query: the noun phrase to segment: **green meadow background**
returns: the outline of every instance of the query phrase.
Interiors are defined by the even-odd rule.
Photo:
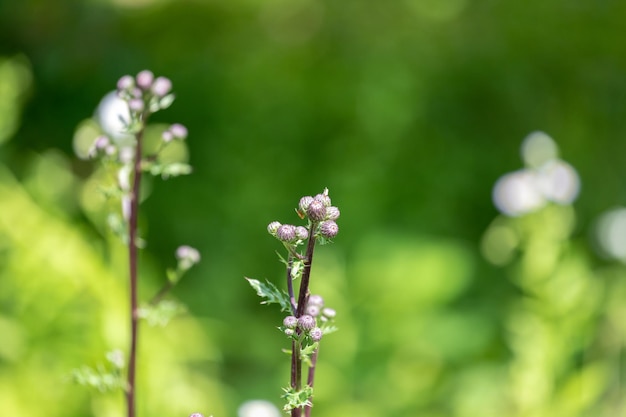
[[[171,294],[189,310],[164,328],[142,325],[139,362],[138,417],[185,417],[196,411],[216,417],[235,416],[241,403],[260,398],[280,406],[281,387],[288,384],[287,340],[276,330],[283,318],[273,306],[262,306],[243,276],[282,283],[284,272],[275,253],[281,247],[265,230],[269,221],[295,222],[298,199],[329,188],[333,203],[341,209],[340,232],[334,243],[317,249],[311,287],[337,310],[340,331],[323,339],[316,379],[315,417],[626,417],[626,270],[620,261],[598,256],[594,242],[595,222],[606,210],[626,204],[626,50],[623,25],[626,3],[613,0],[500,1],[494,0],[0,0],[0,415],[18,417],[123,416],[123,395],[97,392],[69,382],[72,369],[105,363],[106,351],[127,348],[127,291],[124,247],[104,226],[104,213],[95,209],[94,162],[80,160],[74,153],[74,138],[121,75],[149,69],[172,80],[177,99],[172,107],[154,116],[154,123],[183,123],[189,128],[188,152],[194,175],[147,183],[140,230],[148,243],[141,256],[141,298],[147,300],[165,280],[164,269],[173,266],[175,248],[186,243],[200,249],[202,260]],[[551,205],[515,219],[499,214],[492,201],[492,188],[500,176],[523,167],[519,149],[524,136],[540,129],[555,139],[563,158],[577,170],[583,187],[573,205]],[[502,256],[489,263],[487,235],[506,230]]]

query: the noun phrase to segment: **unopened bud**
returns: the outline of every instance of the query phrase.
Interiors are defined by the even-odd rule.
[[[339,218],[340,214],[340,212],[338,208],[334,206],[329,206],[331,207],[327,207],[326,212],[326,219],[329,220],[336,220]]]
[[[312,328],[309,334],[311,338],[312,341],[316,342],[320,341],[323,335],[323,331],[318,327]]]
[[[281,223],[277,221],[273,221],[267,226],[267,230],[270,234],[275,236],[278,229],[281,225]]]
[[[322,201],[314,199],[309,205],[306,212],[310,219],[317,222],[324,220],[326,216],[326,207]]]
[[[292,225],[284,224],[286,225],[282,225],[277,229],[276,233],[276,237],[280,240],[284,242],[290,242],[296,239],[296,227]]]
[[[150,89],[152,85],[154,78],[154,76],[152,72],[148,70],[144,70],[137,74],[136,79],[137,84],[141,89],[146,90]]]
[[[316,326],[316,322],[315,318],[310,315],[302,315],[302,316],[298,318],[298,325],[302,330],[307,331],[312,329]]]
[[[297,228],[296,226],[296,237],[300,240],[304,240],[308,239],[309,235],[308,229],[307,228],[302,226],[298,226]]]
[[[321,233],[323,237],[330,239],[334,238],[338,233],[338,226],[335,221],[331,220],[327,220],[327,221],[322,222],[320,226],[320,233]]]
[[[159,97],[162,97],[169,93],[172,87],[172,83],[168,78],[164,77],[157,77],[152,85],[151,89],[154,94]]]

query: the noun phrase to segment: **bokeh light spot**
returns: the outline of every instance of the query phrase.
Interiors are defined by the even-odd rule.
[[[626,262],[626,208],[617,208],[603,214],[598,221],[596,229],[596,235],[600,248],[604,255]]]
[[[539,167],[547,162],[558,158],[558,147],[552,138],[544,132],[538,131],[529,134],[522,142],[521,149],[522,159],[527,166],[536,168]]]
[[[510,216],[517,216],[534,211],[542,207],[545,203],[544,198],[537,187],[535,175],[531,171],[525,170],[521,170],[502,176],[497,182],[493,191],[493,197],[494,203],[499,210],[503,213]]]

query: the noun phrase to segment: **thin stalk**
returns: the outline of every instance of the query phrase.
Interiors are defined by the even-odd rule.
[[[292,352],[291,385],[295,391],[299,391],[301,388],[301,371],[302,365],[300,357],[300,340],[293,340],[292,345]],[[302,409],[298,408],[291,409],[291,417],[300,417]]]
[[[139,200],[141,180],[141,162],[143,129],[136,134],[136,141],[134,161],[133,184],[130,199],[129,234],[129,260],[130,294],[131,330],[130,350],[129,354],[127,384],[126,398],[127,402],[127,417],[135,417],[135,388],[136,358],[138,335],[138,325],[139,315],[137,297],[138,263],[137,232]]]
[[[291,273],[292,269],[293,261],[293,256],[290,254],[288,258],[287,277],[286,275],[287,280],[287,284],[288,292],[289,297],[291,306],[292,314],[296,315],[296,304],[294,292],[293,287],[293,278]]]
[[[309,368],[307,383],[313,389],[315,375],[316,365],[318,356],[319,348],[319,344],[318,347],[313,353],[311,357],[311,361],[312,365]],[[305,406],[305,417],[310,417],[311,413],[311,406]],[[310,403],[312,400],[312,398],[309,398]]]
[[[310,227],[310,236],[308,240],[302,276],[302,280],[300,284],[299,293],[295,316],[299,318],[303,315],[309,294],[309,281],[315,243],[315,238],[314,231],[317,223],[312,223]],[[302,390],[302,361],[300,357],[300,340],[295,340],[292,344],[292,354],[291,383],[293,388],[297,391]],[[291,411],[291,417],[300,417],[302,413],[302,408],[296,408]]]
[[[303,316],[306,305],[306,302],[309,295],[309,282],[315,244],[316,239],[314,233],[317,223],[311,224],[310,233],[311,235],[307,243],[307,247],[301,284],[300,283],[299,296],[297,306],[296,317]]]

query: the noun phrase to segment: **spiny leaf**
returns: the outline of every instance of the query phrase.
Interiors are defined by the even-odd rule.
[[[276,286],[268,281],[263,283],[255,279],[248,278],[246,277],[247,280],[260,297],[265,298],[260,304],[270,304],[275,303],[281,305],[281,311],[287,312],[291,312],[291,307],[288,294],[284,291],[279,290]]]

